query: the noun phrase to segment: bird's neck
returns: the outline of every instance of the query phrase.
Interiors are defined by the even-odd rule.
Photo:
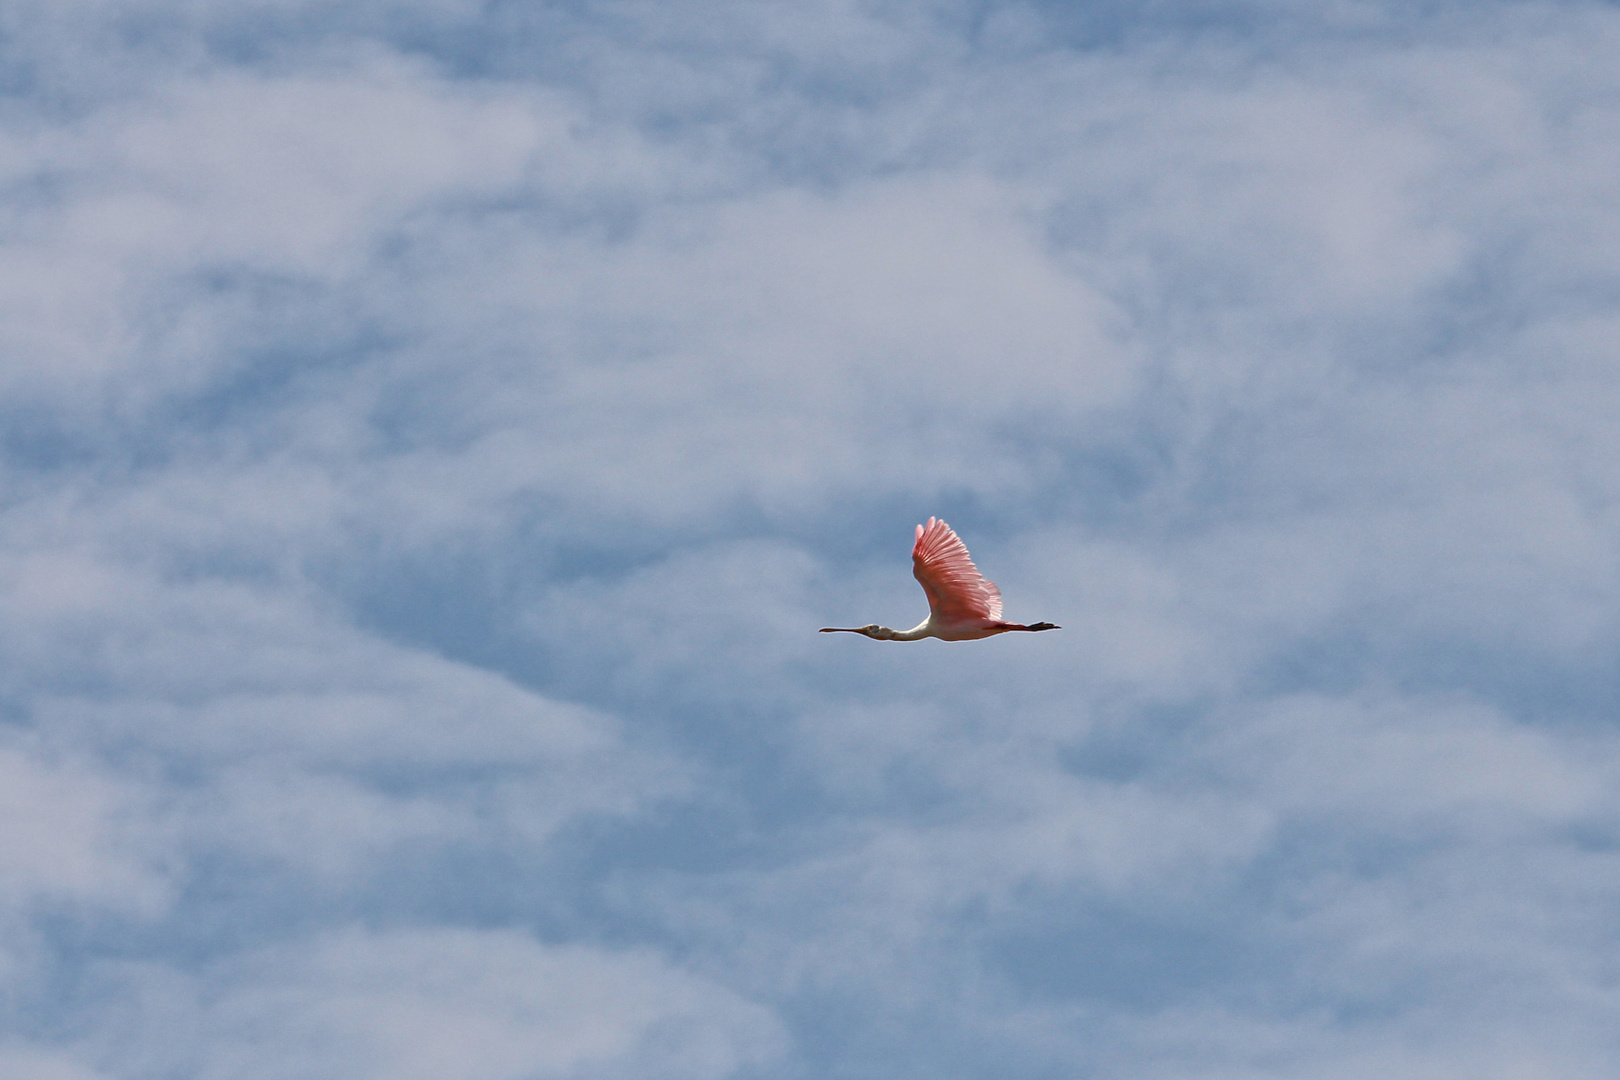
[[[926,619],[922,623],[908,631],[895,631],[891,640],[904,641],[914,641],[930,636],[932,632],[931,619]]]

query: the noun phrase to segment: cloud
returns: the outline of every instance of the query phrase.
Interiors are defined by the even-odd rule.
[[[0,838],[0,864],[4,865],[8,907],[40,896],[139,904],[141,893],[151,893],[156,885],[150,869],[138,858],[138,846],[119,836],[118,818],[131,794],[72,764],[53,764],[14,746],[0,752],[0,771],[4,774],[6,834]]]
[[[72,1055],[21,1044],[0,1048],[0,1065],[4,1066],[7,1075],[16,1077],[20,1080],[101,1080],[104,1075],[74,1060]]]
[[[399,1077],[699,1077],[723,1075],[770,1060],[784,1048],[783,1033],[768,1012],[643,953],[607,954],[577,947],[549,947],[515,932],[452,930],[378,932],[347,928],[295,947],[252,954],[197,976],[140,967],[110,968],[104,977],[151,1010],[137,1016],[163,1016],[164,1026],[128,1025],[113,1016],[85,1053],[143,1073],[177,1069],[201,1077],[282,1076],[290,1069],[312,1075]]]
[[[0,132],[0,711],[1,1069],[36,1077],[474,1075],[487,1076],[1591,1076],[1613,1064],[1614,600],[1614,12],[1598,5],[941,5],[177,5],[143,2],[9,8]],[[912,523],[938,513],[957,525],[1017,617],[1062,623],[1063,633],[962,645],[828,641],[815,626],[921,618],[906,556]]]

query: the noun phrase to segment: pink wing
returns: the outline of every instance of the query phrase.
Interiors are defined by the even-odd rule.
[[[974,565],[965,545],[946,523],[931,517],[927,526],[917,526],[913,555],[915,576],[926,592],[935,621],[952,623],[975,620],[1000,620],[1002,612],[1002,600],[998,587],[983,577]]]

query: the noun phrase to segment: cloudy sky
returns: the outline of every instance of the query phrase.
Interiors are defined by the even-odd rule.
[[[0,17],[0,1075],[21,1080],[1159,1080],[1573,1080],[1620,1073],[1620,10],[1604,2],[797,0],[9,0]],[[946,645],[816,635],[819,625],[912,625],[926,610],[908,562],[914,524],[949,519],[1019,620],[1060,622],[1062,632]]]

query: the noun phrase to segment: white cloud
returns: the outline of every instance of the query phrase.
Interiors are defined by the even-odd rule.
[[[317,1076],[1021,1075],[1086,1066],[1102,1076],[1593,1075],[1613,1058],[1613,702],[1615,501],[1613,11],[1558,3],[1412,15],[1368,3],[1210,26],[1082,23],[1059,8],[885,8],[881,5],[586,5],[568,10],[135,4],[7,15],[21,89],[0,121],[4,502],[0,504],[0,819],[12,1035],[0,1063],[39,1077],[254,1076],[296,1065]],[[1018,616],[1063,623],[1062,633],[957,646],[826,640],[816,625],[921,616],[905,558],[910,524],[935,512],[953,519]],[[90,996],[107,1040],[62,1034]]]
[[[0,280],[6,281],[10,392],[67,408],[81,403],[88,386],[106,390],[89,401],[127,418],[175,393],[204,393],[219,376],[237,374],[248,363],[239,334],[252,326],[253,300],[231,285],[256,280],[294,295],[331,288],[373,271],[379,246],[407,238],[413,216],[517,197],[531,186],[565,199],[605,187],[645,185],[653,166],[631,137],[597,138],[587,117],[563,94],[499,84],[463,84],[384,51],[371,50],[307,70],[253,74],[222,69],[169,77],[67,125],[16,132],[6,148],[6,180],[14,187],[12,236],[0,252]]]
[[[105,1080],[106,1074],[95,1070],[76,1060],[72,1054],[44,1047],[19,1042],[0,1046],[0,1068],[6,1076],[21,1080]]]
[[[81,1053],[139,1075],[178,1070],[205,1080],[288,1075],[412,1078],[648,1077],[719,1078],[765,1063],[786,1048],[782,1028],[768,1010],[678,970],[653,954],[545,945],[515,930],[335,930],[314,940],[246,956],[196,976],[139,967],[110,968],[104,976],[141,1004],[121,1008]]]
[[[0,907],[15,912],[42,903],[86,904],[141,913],[162,905],[168,891],[158,838],[146,834],[146,818],[151,812],[138,788],[101,773],[82,762],[55,760],[10,738],[0,753]]]
[[[1274,701],[1257,718],[1232,718],[1232,730],[1221,737],[1222,754],[1240,774],[1253,771],[1271,774],[1259,784],[1282,783],[1277,800],[1294,811],[1312,814],[1355,813],[1365,825],[1373,814],[1412,840],[1430,827],[1455,827],[1477,813],[1498,816],[1532,827],[1565,824],[1595,813],[1613,813],[1608,796],[1617,762],[1611,739],[1577,739],[1515,724],[1478,704],[1443,700],[1347,702],[1306,697]]]

